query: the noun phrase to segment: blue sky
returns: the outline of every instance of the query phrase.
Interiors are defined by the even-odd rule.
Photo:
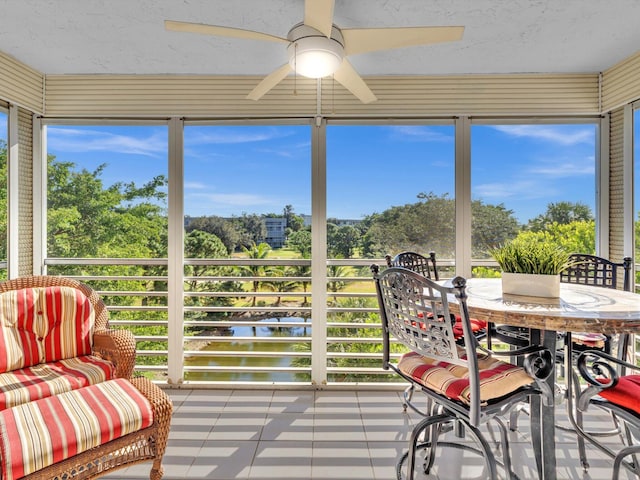
[[[310,126],[187,126],[185,132],[185,213],[192,216],[212,214],[226,216],[248,213],[280,213],[285,205],[291,204],[298,214],[309,214],[311,210]],[[372,126],[329,126],[327,133],[327,154],[328,216],[342,218],[358,218],[397,205],[415,202],[420,192],[454,196],[454,126],[376,125]],[[491,204],[505,204],[523,222],[543,212],[548,203],[562,201],[582,202],[594,208],[594,179],[595,129],[594,125],[574,124],[570,125],[478,125],[472,126],[472,197]],[[80,167],[92,170],[107,163],[102,179],[108,185],[117,181],[133,181],[140,184],[159,174],[167,174],[167,127],[161,126],[48,126],[48,151],[61,160],[74,162]],[[0,115],[0,131],[6,132],[6,115]]]

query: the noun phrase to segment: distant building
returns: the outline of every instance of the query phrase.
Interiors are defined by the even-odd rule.
[[[267,232],[265,240],[272,248],[280,248],[284,246],[286,241],[285,229],[286,229],[286,217],[265,217],[263,218]]]

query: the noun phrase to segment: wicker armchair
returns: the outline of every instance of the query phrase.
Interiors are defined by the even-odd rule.
[[[95,312],[95,320],[93,344],[94,354],[113,363],[116,368],[116,378],[131,378],[135,364],[136,348],[136,342],[132,333],[127,330],[111,330],[109,326],[109,316],[107,307],[97,292],[87,285],[74,279],[58,276],[28,276],[0,282],[0,294],[13,290],[17,290],[25,288],[40,288],[61,286],[74,288],[79,290],[87,297]]]
[[[111,440],[83,451],[54,463],[45,463],[43,468],[29,465],[30,470],[22,478],[30,480],[50,480],[91,479],[100,477],[116,469],[127,467],[141,462],[152,461],[149,480],[159,480],[163,477],[162,459],[166,449],[173,407],[169,398],[160,388],[144,377],[132,378],[135,359],[135,340],[131,332],[123,330],[110,330],[108,310],[98,293],[87,285],[72,279],[54,276],[34,276],[0,282],[0,295],[24,289],[55,287],[66,287],[77,290],[84,294],[82,305],[90,304],[95,314],[93,344],[91,356],[98,357],[99,361],[107,364],[111,361],[115,367],[108,379],[91,385],[59,393],[53,392],[50,398],[31,399],[21,404],[7,404],[0,411],[0,420],[16,415],[28,408],[38,408],[51,400],[64,404],[63,398],[88,398],[92,393],[83,393],[97,387],[110,388],[112,384],[125,385],[136,394],[131,397],[144,406],[146,420],[140,420],[138,426],[122,432],[120,437],[113,435]],[[20,433],[18,438],[28,446],[33,435],[39,435],[40,429],[44,428],[47,435],[60,436],[57,423],[50,428],[45,419],[45,425],[28,425],[31,432],[29,438]],[[4,295],[4,308],[13,309],[12,298]],[[37,365],[30,370],[31,376],[41,368]],[[55,315],[68,311],[60,307]],[[52,314],[47,303],[45,315]],[[12,431],[2,442],[10,441]],[[116,414],[107,423],[115,422]],[[12,375],[12,370],[0,375]],[[105,436],[90,437],[97,438],[96,443]],[[44,312],[35,312],[38,316]],[[0,471],[0,480],[4,477]],[[76,436],[69,441],[76,441]]]

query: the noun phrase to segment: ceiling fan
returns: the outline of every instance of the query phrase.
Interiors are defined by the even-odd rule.
[[[364,28],[342,29],[332,23],[335,0],[305,0],[304,21],[292,27],[285,38],[259,32],[237,28],[169,20],[165,20],[165,29],[172,31],[187,32],[283,43],[287,45],[289,61],[265,77],[248,95],[248,99],[258,100],[293,71],[298,74],[312,78],[320,78],[331,75],[363,103],[369,103],[378,99],[346,58],[350,55],[413,46],[461,40],[465,28],[460,26],[405,27],[393,28]]]

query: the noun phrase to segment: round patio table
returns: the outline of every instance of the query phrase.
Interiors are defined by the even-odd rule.
[[[501,279],[469,278],[467,282],[468,308],[471,315],[476,318],[497,324],[504,324],[531,328],[530,343],[545,346],[554,353],[556,347],[557,332],[631,333],[640,333],[640,295],[630,292],[584,285],[561,283],[559,298],[547,298],[502,294]],[[555,427],[555,410],[553,405],[545,406],[539,396],[531,401],[531,424],[532,438],[540,480],[556,480]],[[554,392],[554,374],[547,381]]]

